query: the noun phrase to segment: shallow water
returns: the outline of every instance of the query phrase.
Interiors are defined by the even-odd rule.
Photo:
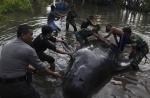
[[[77,20],[78,25],[78,27],[82,20],[86,18],[90,15],[97,15],[97,21],[101,26],[101,31],[103,34],[105,29],[104,26],[108,23],[114,24],[113,25],[121,28],[125,26],[131,26],[134,32],[138,34],[143,37],[146,42],[150,45],[150,14],[139,13],[126,10],[120,10],[115,8],[105,7],[101,7],[97,5],[85,5],[83,6],[77,6],[76,8],[79,16]],[[150,98],[150,64],[150,60],[148,60],[149,63],[144,64],[144,58],[140,65],[140,69],[144,72],[132,73],[128,73],[120,76],[116,76],[101,90],[96,94],[92,97],[95,98]],[[12,39],[16,36],[16,29],[19,24],[25,24],[25,23],[30,25],[33,26],[34,32],[34,37],[41,33],[41,26],[46,24],[47,22],[47,14],[49,10],[49,6],[40,8],[35,7],[36,11],[36,13],[31,15],[28,15],[24,16],[24,14],[20,15],[14,15],[9,17],[15,17],[17,18],[13,20],[9,20],[6,24],[5,22],[0,22],[0,44],[1,46]],[[61,88],[61,81],[55,82],[52,83],[45,80],[45,77],[39,77],[39,76],[34,78],[33,83],[36,88],[40,93],[42,97],[43,98],[63,98]],[[60,66],[64,67],[63,65],[67,66],[69,59],[67,55],[54,54],[56,53],[47,50],[47,54],[48,53],[56,58],[56,64]],[[74,35],[70,33],[66,34],[64,28],[65,24],[65,20],[61,20],[63,21],[57,23],[62,29],[60,36],[63,36],[67,41],[68,39],[70,45],[73,45],[74,39]],[[63,49],[62,45],[59,43],[56,47]],[[149,59],[150,58],[150,54],[148,54]]]

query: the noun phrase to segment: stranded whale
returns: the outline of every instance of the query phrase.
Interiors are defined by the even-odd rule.
[[[129,65],[126,66],[122,68],[119,62],[123,62],[122,61],[118,61],[117,56],[117,54],[114,49],[111,49],[108,45],[107,47],[104,43],[98,42],[94,42],[94,46],[92,41],[92,44],[87,44],[89,45],[84,48],[80,49],[74,54],[74,59],[68,68],[67,72],[66,73],[65,78],[63,82],[63,93],[65,98],[89,98],[95,93],[99,90],[107,83],[108,83],[112,76],[121,72],[124,70],[128,69]]]

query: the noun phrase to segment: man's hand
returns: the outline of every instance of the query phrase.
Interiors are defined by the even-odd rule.
[[[26,68],[28,72],[34,73],[38,72],[36,71],[38,70],[31,65],[28,65]]]
[[[67,42],[63,40],[63,39],[62,37],[62,42],[65,46],[66,47],[70,50],[70,49]]]
[[[66,43],[62,38],[56,38],[56,40],[57,42]]]
[[[58,73],[59,72],[54,72],[54,75],[59,78],[62,79],[63,79],[63,76]]]

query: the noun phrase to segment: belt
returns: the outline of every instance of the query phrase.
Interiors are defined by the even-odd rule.
[[[23,76],[15,78],[10,78],[6,79],[4,78],[0,78],[0,83],[13,83],[17,82],[26,81],[27,79],[26,75],[24,76]]]

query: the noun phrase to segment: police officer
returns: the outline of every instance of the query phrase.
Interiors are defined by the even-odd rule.
[[[3,98],[40,98],[40,96],[35,90],[32,86],[33,85],[28,84],[26,75],[28,67],[29,64],[33,66],[40,71],[45,72],[50,75],[51,75],[62,78],[61,77],[61,75],[46,68],[45,66],[40,60],[37,55],[35,50],[30,46],[32,42],[32,33],[33,35],[31,28],[27,25],[21,25],[18,27],[17,34],[17,38],[7,44],[3,46],[1,53],[0,62],[0,97]]]

